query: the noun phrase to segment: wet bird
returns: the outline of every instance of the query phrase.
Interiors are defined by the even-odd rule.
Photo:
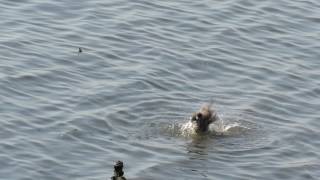
[[[121,161],[117,161],[114,166],[114,176],[111,177],[111,180],[126,180],[126,178],[122,175],[124,175],[123,168],[123,162]]]
[[[196,133],[203,133],[208,132],[210,124],[218,120],[219,119],[217,114],[213,107],[212,108],[212,104],[206,104],[200,108],[200,110],[192,114],[191,121],[194,125],[194,129]]]

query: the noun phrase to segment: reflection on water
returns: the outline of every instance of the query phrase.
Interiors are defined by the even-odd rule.
[[[208,151],[208,145],[210,148],[210,144],[214,143],[214,141],[211,137],[207,136],[194,136],[191,141],[187,144],[187,148],[186,149],[187,151],[190,155],[190,159],[206,159],[209,152]]]

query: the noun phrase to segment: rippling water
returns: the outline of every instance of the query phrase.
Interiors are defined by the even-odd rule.
[[[156,1],[142,0],[133,1],[73,0],[66,1],[40,0],[1,0],[0,5],[0,96],[1,100],[0,117],[0,179],[12,180],[57,179],[105,179],[113,175],[113,161],[122,160],[125,164],[125,176],[129,179],[290,179],[316,179],[320,177],[320,118],[319,114],[320,80],[320,1],[276,0],[263,1],[245,0]],[[210,100],[214,102],[225,126],[246,128],[236,133],[214,136],[184,137],[176,133],[177,124],[184,124],[193,111]],[[84,52],[77,53],[80,46]]]

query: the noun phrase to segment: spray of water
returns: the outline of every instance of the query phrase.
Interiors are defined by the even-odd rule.
[[[219,120],[211,124],[210,123],[209,130],[206,134],[210,135],[223,136],[235,135],[243,133],[251,128],[246,127],[240,123],[238,122],[225,122],[222,114],[219,114]],[[189,120],[181,124],[179,124],[175,126],[176,128],[175,132],[185,137],[196,136],[198,135],[195,130],[195,124]],[[180,131],[177,131],[177,127],[178,129]]]

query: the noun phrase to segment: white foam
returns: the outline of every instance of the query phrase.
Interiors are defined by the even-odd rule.
[[[181,131],[181,135],[186,136],[186,137],[191,136],[196,134],[195,129],[196,128],[195,125],[196,124],[194,124],[190,121],[187,122],[181,125],[180,129]]]
[[[235,122],[227,123],[220,117],[218,121],[215,122],[209,126],[209,132],[207,133],[214,135],[232,135],[239,134],[249,129],[249,128],[242,125],[238,122]],[[180,133],[181,135],[186,137],[193,136],[197,134],[195,130],[196,129],[196,125],[189,120],[190,121],[185,122],[184,124],[180,125]]]

